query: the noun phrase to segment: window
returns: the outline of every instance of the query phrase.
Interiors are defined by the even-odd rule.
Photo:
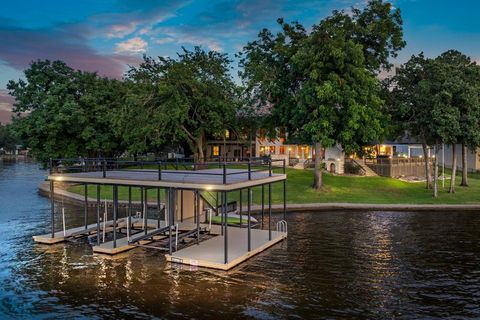
[[[285,146],[280,146],[279,149],[279,153],[282,155],[286,154],[285,153]]]
[[[266,148],[263,146],[261,146],[259,151],[260,155],[261,156],[265,156],[265,154]]]
[[[227,128],[225,131],[225,138],[226,140],[230,139],[230,132]]]
[[[275,154],[275,146],[270,146],[269,149],[270,154]]]
[[[212,156],[219,156],[220,152],[219,153],[220,147],[218,145],[214,145],[212,148]]]

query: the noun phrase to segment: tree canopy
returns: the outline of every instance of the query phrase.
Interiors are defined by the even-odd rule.
[[[226,55],[213,51],[205,51],[197,46],[193,51],[183,49],[177,59],[161,57],[156,60],[146,57],[139,67],[132,68],[128,73],[127,81],[131,89],[128,94],[126,112],[134,112],[145,120],[141,128],[126,131],[126,142],[131,135],[136,135],[133,139],[140,143],[146,137],[152,140],[153,145],[158,146],[167,142],[176,143],[187,141],[193,151],[198,161],[204,161],[204,154],[205,140],[207,134],[217,134],[222,132],[235,121],[235,114],[238,104],[238,97],[236,87],[230,76],[230,61]],[[147,148],[145,142],[142,147]]]
[[[395,121],[402,124],[403,128],[425,145],[433,146],[437,151],[443,143],[452,145],[453,155],[452,164],[454,165],[450,191],[454,193],[456,161],[455,144],[462,143],[474,148],[479,146],[478,136],[480,120],[479,89],[478,84],[479,78],[478,67],[471,62],[469,58],[457,51],[450,50],[433,59],[427,58],[422,54],[415,56],[397,70],[396,75],[391,79],[392,113]],[[429,174],[427,169],[427,188],[429,181]],[[436,182],[437,175],[435,172],[434,177]],[[426,152],[425,158],[429,157]],[[436,187],[434,192],[436,196]]]
[[[25,72],[25,80],[10,81],[7,86],[10,94],[16,98],[13,110],[18,115],[14,119],[15,130],[30,148],[32,153],[38,160],[45,162],[50,158],[88,156],[112,156],[121,154],[118,140],[113,134],[111,128],[111,113],[119,104],[122,91],[119,81],[99,77],[94,73],[78,71],[74,70],[61,61],[52,61],[45,60],[33,62]]]
[[[379,0],[369,1],[364,9],[352,8],[352,12],[336,11],[313,27],[309,34],[303,26],[296,22],[289,24],[280,19],[278,21],[282,30],[275,35],[268,30],[262,30],[256,40],[247,44],[240,56],[240,63],[244,70],[240,74],[255,100],[270,108],[270,123],[274,126],[282,126],[287,128],[289,138],[316,144],[315,164],[316,170],[314,188],[322,187],[320,160],[321,147],[328,147],[338,143],[347,151],[358,150],[362,144],[369,143],[383,133],[384,104],[381,96],[381,87],[376,77],[380,70],[391,66],[388,58],[396,56],[398,50],[404,47],[402,21],[399,10],[392,8],[390,4]]]

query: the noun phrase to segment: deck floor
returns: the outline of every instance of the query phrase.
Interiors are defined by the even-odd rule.
[[[268,240],[268,230],[251,229],[251,252],[247,251],[247,228],[228,227],[228,264],[224,263],[224,236],[217,236],[207,240],[178,251],[170,255],[166,255],[167,261],[184,264],[203,267],[225,270],[229,270],[239,264],[256,254],[281,241],[287,237],[287,233],[272,231],[272,239]]]

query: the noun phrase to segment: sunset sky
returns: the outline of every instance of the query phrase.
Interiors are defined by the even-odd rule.
[[[72,67],[92,71],[111,77],[121,77],[127,66],[136,64],[143,54],[154,56],[173,56],[183,46],[188,48],[197,45],[227,53],[232,57],[246,43],[255,38],[259,30],[266,27],[275,30],[277,17],[284,17],[287,21],[298,20],[308,28],[335,9],[347,9],[351,6],[362,6],[366,1],[344,0],[337,1],[323,0],[293,1],[275,0],[243,1],[188,1],[180,0],[166,1],[144,0],[140,1],[130,0],[57,0],[18,0],[2,2],[0,13],[0,123],[10,120],[10,110],[13,100],[6,91],[6,83],[11,79],[18,79],[33,59],[62,59]],[[402,51],[396,62],[401,63],[413,54],[423,51],[429,56],[434,56],[448,49],[459,49],[476,60],[480,58],[480,1],[414,0],[398,0],[391,3],[402,10],[407,47]]]

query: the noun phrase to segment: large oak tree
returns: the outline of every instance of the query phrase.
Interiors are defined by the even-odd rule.
[[[236,86],[230,77],[230,62],[227,55],[213,51],[205,51],[197,46],[193,51],[183,49],[176,59],[161,56],[157,60],[146,57],[139,67],[132,68],[128,74],[128,81],[131,82],[127,106],[124,112],[133,113],[137,112],[143,120],[140,127],[125,131],[126,140],[140,145],[139,151],[145,149],[143,139],[150,139],[157,146],[167,143],[179,143],[186,141],[194,152],[196,160],[202,163],[205,159],[205,140],[208,135],[221,134],[226,128],[231,126],[235,119],[235,111],[238,105]]]
[[[293,137],[298,141],[315,144],[315,177],[313,186],[317,189],[322,187],[321,149],[339,143],[348,151],[357,150],[362,144],[370,142],[382,134],[383,103],[377,76],[381,69],[391,67],[388,59],[396,54],[404,45],[400,11],[389,4],[379,0],[372,0],[362,9],[352,8],[352,12],[336,11],[313,27],[310,33],[299,23],[287,24],[282,19],[278,21],[282,29],[279,33],[274,34],[268,30],[261,31],[257,40],[248,43],[241,54],[240,63],[244,70],[241,75],[249,91],[255,94],[257,100],[262,102],[272,110],[270,119],[274,126],[285,126],[288,130],[289,140]]]
[[[20,137],[31,150],[32,154],[40,161],[45,163],[49,158],[72,157],[85,156],[83,157],[113,156],[118,155],[122,152],[118,138],[114,135],[111,129],[111,115],[121,102],[122,91],[120,81],[97,77],[96,73],[78,71],[71,68],[61,61],[52,61],[45,60],[33,62],[28,69],[24,71],[24,78],[17,81],[10,81],[7,85],[10,94],[16,98],[13,110],[17,115],[14,119],[13,126]]]

